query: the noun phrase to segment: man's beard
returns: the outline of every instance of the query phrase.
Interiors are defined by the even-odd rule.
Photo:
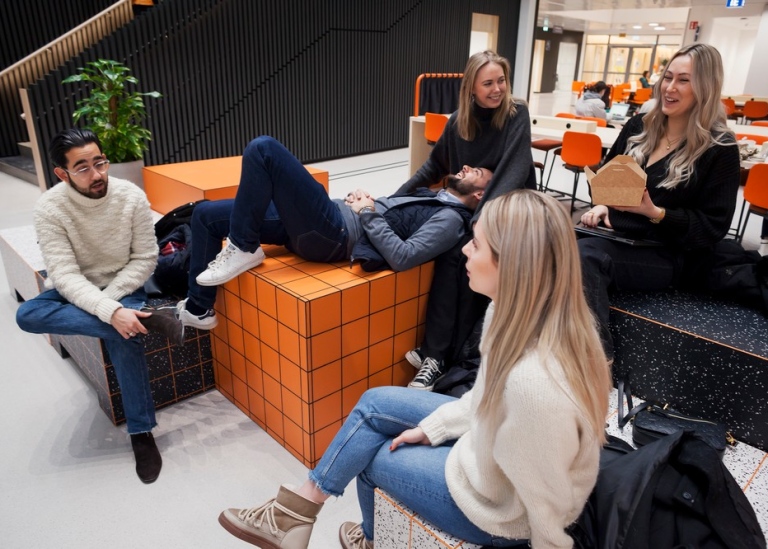
[[[85,192],[80,188],[73,182],[71,177],[68,176],[69,183],[73,189],[83,196],[93,199],[98,199],[102,198],[107,195],[108,185],[108,181],[106,177],[98,181],[90,183],[87,190]],[[103,183],[103,186],[99,190],[95,191],[92,190],[92,187]]]
[[[474,193],[477,190],[473,184],[466,182],[462,179],[457,177],[454,175],[447,175],[447,187],[454,190],[461,196],[468,196]]]

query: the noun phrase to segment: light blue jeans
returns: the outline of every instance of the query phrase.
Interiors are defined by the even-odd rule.
[[[31,333],[69,335],[84,335],[103,339],[116,374],[121,392],[128,434],[136,434],[150,431],[156,424],[154,402],[150,387],[143,338],[139,337],[124,339],[113,327],[69,302],[54,289],[42,293],[36,297],[21,304],[17,310],[16,321],[21,329]],[[119,302],[126,308],[140,309],[146,301],[146,294],[142,288],[122,299]]]
[[[435,447],[423,445],[403,445],[392,451],[388,450],[393,438],[407,429],[417,426],[420,421],[441,405],[456,399],[445,395],[399,387],[382,387],[369,390],[362,396],[314,470],[310,471],[309,477],[323,493],[339,497],[352,479],[357,477],[357,493],[363,517],[363,530],[367,539],[373,539],[374,509],[374,488],[379,487],[437,527],[471,543],[501,547],[508,547],[527,543],[521,540],[511,540],[492,536],[474,525],[457,506],[450,495],[445,478],[445,462],[453,443]]]

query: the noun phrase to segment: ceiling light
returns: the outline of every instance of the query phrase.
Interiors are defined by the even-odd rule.
[[[633,29],[642,29],[642,25],[635,25],[634,24]]]
[[[655,27],[659,24],[657,23],[648,23],[648,25],[652,27]]]
[[[666,27],[662,26],[658,26],[654,29],[657,31],[661,31],[666,30]]]

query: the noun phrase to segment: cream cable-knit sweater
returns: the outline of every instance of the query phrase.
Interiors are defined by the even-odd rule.
[[[546,369],[537,353],[533,352],[525,356],[509,374],[504,395],[505,414],[498,429],[491,430],[477,419],[477,410],[483,394],[486,363],[482,362],[474,388],[458,400],[443,405],[419,423],[434,446],[449,440],[458,439],[448,456],[445,467],[447,485],[456,504],[474,524],[491,534],[512,539],[530,539],[534,548],[555,548],[572,547],[573,541],[563,530],[578,517],[596,482],[599,465],[599,444],[592,435],[588,422],[564,389],[567,385],[561,367],[551,359]],[[487,332],[493,313],[493,302],[486,313],[483,334]]]
[[[81,195],[65,182],[60,182],[41,196],[35,207],[34,224],[48,275],[47,286],[56,288],[69,302],[109,323],[115,310],[122,307],[118,300],[140,288],[151,274],[156,266],[158,251],[149,203],[143,191],[130,182],[110,177],[108,181],[108,193],[101,199],[92,199]]]

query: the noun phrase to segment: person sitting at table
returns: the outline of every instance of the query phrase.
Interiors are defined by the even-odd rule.
[[[341,497],[349,484],[357,477],[357,494],[363,518],[362,523],[344,522],[338,535],[343,549],[372,549],[374,545],[374,489],[380,488],[432,524],[469,543],[498,547],[571,548],[574,541],[565,530],[579,515],[596,482],[611,382],[609,368],[581,287],[580,265],[571,219],[556,199],[532,190],[516,190],[486,203],[475,227],[474,237],[464,248],[472,289],[492,299],[484,320],[481,348],[482,360],[475,386],[460,399],[429,392],[417,392],[399,387],[378,387],[365,392],[301,487],[281,486],[275,498],[251,508],[223,510],[218,521],[229,533],[250,544],[277,549],[307,549],[316,519],[328,497]]]
[[[465,164],[488,167],[494,174],[474,215],[476,219],[485,202],[512,190],[524,188],[536,189],[536,180],[531,149],[530,117],[526,104],[511,95],[509,60],[489,50],[472,55],[467,62],[460,89],[458,110],[451,115],[441,136],[423,165],[395,194],[403,194],[436,184],[447,174],[456,172]],[[409,386],[416,389],[431,390],[436,380],[446,369],[445,361],[450,362],[470,336],[477,321],[482,319],[488,300],[470,290],[464,267],[465,258],[461,251],[463,244],[472,236],[468,233],[461,242],[435,259],[435,272],[440,274],[431,286],[427,307],[424,337],[419,347],[406,353],[406,359],[418,371]]]
[[[591,227],[602,225],[623,231],[636,237],[660,241],[662,246],[641,248],[598,237],[583,238],[578,241],[582,261],[584,284],[587,299],[600,324],[601,335],[608,357],[613,356],[613,344],[608,326],[609,310],[609,292],[613,290],[660,290],[671,287],[698,286],[707,275],[700,270],[715,246],[728,232],[735,208],[739,178],[739,154],[734,135],[728,128],[720,100],[724,66],[719,53],[713,46],[697,43],[682,48],[671,58],[659,88],[658,100],[651,112],[631,118],[604,159],[606,163],[621,153],[632,156],[648,175],[641,205],[634,207],[615,207],[597,204],[581,216],[581,223]]]
[[[386,268],[403,271],[431,260],[460,241],[469,230],[471,217],[493,175],[487,168],[464,166],[455,174],[446,178],[447,187],[436,193],[424,188],[405,196],[373,199],[369,193],[360,189],[348,194],[345,200],[331,199],[300,162],[280,143],[267,135],[253,139],[243,153],[241,178],[235,199],[202,202],[196,206],[191,220],[192,238],[188,297],[177,304],[177,313],[184,325],[206,330],[214,328],[218,322],[213,308],[218,286],[259,265],[266,258],[260,244],[279,244],[309,261],[332,262],[348,259],[361,262],[364,269],[370,271]],[[226,245],[222,250],[222,240],[226,238]]]
[[[652,87],[648,80],[649,72],[648,70],[644,70],[639,80],[639,81],[643,89],[644,88],[648,88]]]
[[[582,96],[576,103],[575,107],[575,111],[578,116],[584,116],[607,119],[605,97],[609,90],[604,81],[599,81],[587,87]]]

